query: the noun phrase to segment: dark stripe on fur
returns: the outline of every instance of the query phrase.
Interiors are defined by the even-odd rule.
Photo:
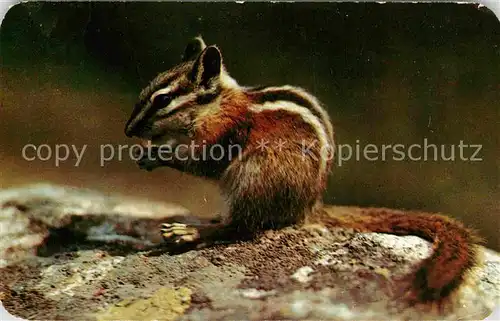
[[[259,104],[263,104],[267,102],[286,101],[294,103],[300,106],[306,107],[308,109],[325,125],[321,114],[316,110],[315,106],[312,102],[305,98],[289,90],[276,88],[269,91],[264,92],[260,91],[266,88],[265,86],[259,91],[255,91],[253,90],[250,92],[253,97],[254,101]]]
[[[214,101],[221,93],[221,89],[220,87],[216,87],[213,92],[206,93],[201,95],[198,95],[196,98],[196,103],[200,105],[203,105],[208,104]]]
[[[136,123],[134,127],[129,134],[135,134],[136,129],[140,129],[144,127],[148,122],[150,118],[152,118],[157,111],[167,106],[163,104],[155,104],[154,100],[153,103],[149,102],[149,97],[136,104],[133,112],[131,117],[127,123],[127,127],[137,116],[143,108],[148,108],[144,116]],[[187,93],[189,91],[185,88],[179,88],[178,90],[169,94],[172,97],[170,101],[174,99]],[[171,116],[171,113],[167,114]]]

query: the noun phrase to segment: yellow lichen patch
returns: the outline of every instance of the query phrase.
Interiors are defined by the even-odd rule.
[[[182,286],[181,288],[162,288],[156,292],[148,299],[126,299],[109,308],[108,310],[96,316],[99,321],[116,320],[173,320],[182,315],[190,305],[191,301],[191,290]]]
[[[383,276],[387,279],[389,279],[391,274],[389,269],[385,268],[380,268],[378,267],[374,269],[374,272],[378,274],[379,275]]]

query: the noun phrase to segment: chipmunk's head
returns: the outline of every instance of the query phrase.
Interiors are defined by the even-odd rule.
[[[139,101],[136,105],[125,127],[125,132],[128,137],[134,136],[151,140],[152,144],[159,144],[175,139],[187,138],[197,117],[213,112],[218,109],[221,94],[224,89],[237,87],[237,83],[228,75],[224,68],[220,51],[215,45],[207,46],[201,37],[195,37],[186,47],[181,63],[167,71],[160,74],[141,92]]]

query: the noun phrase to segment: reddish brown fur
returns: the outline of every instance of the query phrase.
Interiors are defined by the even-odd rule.
[[[339,213],[332,209],[325,208],[323,211],[319,211],[310,217],[310,222],[320,222],[330,227],[343,227],[352,228],[361,232],[373,232],[388,233],[398,235],[415,235],[423,238],[433,243],[433,254],[419,265],[415,273],[411,276],[413,280],[412,296],[419,301],[428,301],[439,300],[447,297],[455,291],[463,282],[469,270],[477,264],[477,257],[476,253],[477,245],[482,240],[471,230],[466,228],[459,222],[442,215],[419,212],[406,212],[397,210],[380,208],[351,209],[345,212]]]
[[[434,253],[419,266],[413,277],[413,292],[419,301],[438,300],[449,296],[463,281],[468,270],[476,264],[476,245],[479,241],[475,234],[460,223],[444,216],[421,213],[414,213],[385,209],[352,209],[342,212],[320,207],[322,193],[325,188],[332,161],[328,160],[328,170],[320,177],[320,153],[319,146],[314,145],[309,155],[304,154],[302,148],[304,142],[307,146],[318,139],[316,131],[295,112],[283,110],[264,110],[256,113],[250,108],[259,96],[258,89],[250,93],[239,87],[222,88],[216,75],[213,80],[208,79],[207,84],[217,87],[220,101],[215,105],[196,106],[196,102],[189,102],[175,113],[158,120],[159,128],[181,133],[188,132],[197,144],[206,146],[239,144],[242,148],[241,158],[225,159],[220,161],[194,160],[181,161],[176,159],[162,163],[146,163],[143,168],[154,168],[160,166],[168,166],[200,176],[219,179],[228,202],[229,210],[221,223],[200,227],[200,241],[230,236],[254,235],[266,229],[282,227],[306,221],[320,223],[330,227],[340,227],[353,228],[361,232],[369,231],[402,235],[417,235],[434,243]],[[188,73],[192,65],[190,62],[161,75],[141,94],[141,102],[147,106],[148,95],[164,85],[171,76],[182,71]],[[127,135],[149,137],[153,134],[144,126],[155,122],[154,117],[136,121],[126,131]],[[190,82],[189,77],[183,77],[187,89],[199,86]],[[138,104],[129,122],[145,107]],[[286,143],[280,151],[275,144],[283,139]],[[262,139],[269,142],[269,148],[261,148]],[[294,104],[304,97],[291,97]],[[285,89],[281,89],[279,96],[283,99]],[[333,145],[333,137],[328,137],[329,143]],[[218,58],[212,47],[212,57]],[[318,109],[311,111],[318,116]]]
[[[316,135],[300,117],[282,110],[257,113],[249,113],[243,96],[236,95],[223,102],[220,114],[208,116],[202,127],[204,131],[199,133],[199,137],[214,143],[221,143],[220,138],[236,124],[246,124],[244,132],[237,132],[242,136],[247,133],[243,160],[233,160],[223,177],[222,186],[231,197],[230,208],[230,215],[225,222],[231,230],[253,233],[269,228],[276,228],[302,222],[309,214],[309,221],[317,221],[331,227],[353,228],[361,232],[377,232],[401,235],[416,235],[434,243],[434,252],[432,256],[421,263],[413,277],[413,293],[419,301],[439,300],[450,295],[463,281],[467,273],[476,263],[476,244],[479,240],[472,231],[466,228],[460,223],[445,216],[422,213],[409,213],[395,210],[370,208],[362,210],[354,215],[350,213],[346,215],[332,216],[326,211],[313,211],[314,207],[321,196],[323,187],[316,189],[319,149],[313,149],[314,156],[304,160],[300,148],[302,141],[313,141]],[[286,140],[289,144],[280,152],[276,152],[274,148],[264,151],[258,149],[260,140],[275,142],[280,139]],[[248,165],[260,168],[258,172],[248,171]]]
[[[221,108],[217,113],[206,116],[195,128],[195,139],[204,141],[208,144],[216,144],[225,145],[229,142],[242,144],[243,150],[242,159],[232,159],[224,173],[221,185],[230,200],[230,215],[225,222],[232,228],[252,234],[267,228],[276,228],[300,222],[321,196],[321,190],[317,186],[318,176],[319,148],[311,148],[313,157],[304,157],[301,152],[302,141],[311,142],[316,138],[313,129],[308,127],[299,116],[283,111],[266,111],[259,113],[251,113],[248,109],[249,101],[245,95],[229,92],[222,97]],[[282,151],[276,151],[275,143],[281,140],[285,141]],[[268,148],[258,148],[262,140],[270,142]],[[294,175],[289,175],[299,167],[303,169]],[[250,166],[259,171],[249,171]]]
[[[234,143],[241,143],[246,140],[247,132],[250,120],[247,108],[248,102],[245,96],[236,91],[228,91],[223,93],[221,98],[224,104],[218,112],[206,116],[200,120],[195,130],[195,140],[200,142],[204,140],[209,145],[220,144],[226,135],[232,135],[234,139]]]

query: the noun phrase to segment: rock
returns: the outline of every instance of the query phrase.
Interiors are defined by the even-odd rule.
[[[41,250],[44,244],[50,243],[49,236],[61,235],[65,238],[83,238],[90,241],[113,242],[122,243],[137,247],[144,247],[153,246],[161,241],[157,228],[160,223],[171,219],[175,219],[175,215],[184,215],[189,214],[187,210],[179,206],[113,195],[108,195],[95,191],[68,187],[40,184],[16,189],[0,190],[0,267],[6,266],[10,262],[20,260]]]
[[[500,255],[483,248],[483,264],[473,271],[466,285],[440,310],[424,305],[410,306],[396,296],[397,290],[404,286],[402,277],[412,272],[416,264],[429,255],[432,249],[428,242],[413,236],[402,237],[372,233],[357,234],[350,231],[302,228],[288,228],[278,231],[269,231],[253,241],[217,245],[207,248],[185,251],[173,251],[162,244],[157,227],[160,222],[173,220],[196,221],[185,209],[178,206],[60,186],[38,185],[0,191],[0,251],[3,266],[0,270],[0,297],[4,306],[11,314],[27,319],[75,319],[98,320],[123,319],[201,320],[322,319],[348,320],[383,319],[399,320],[414,319],[438,319],[442,320],[481,319],[489,315],[500,302]]]
[[[191,290],[187,288],[182,288],[178,289],[172,288],[161,288],[150,297],[145,299],[133,299],[125,300],[116,304],[101,314],[97,315],[97,320],[121,320],[125,319],[140,320],[173,320],[182,315],[189,308],[191,301]]]

